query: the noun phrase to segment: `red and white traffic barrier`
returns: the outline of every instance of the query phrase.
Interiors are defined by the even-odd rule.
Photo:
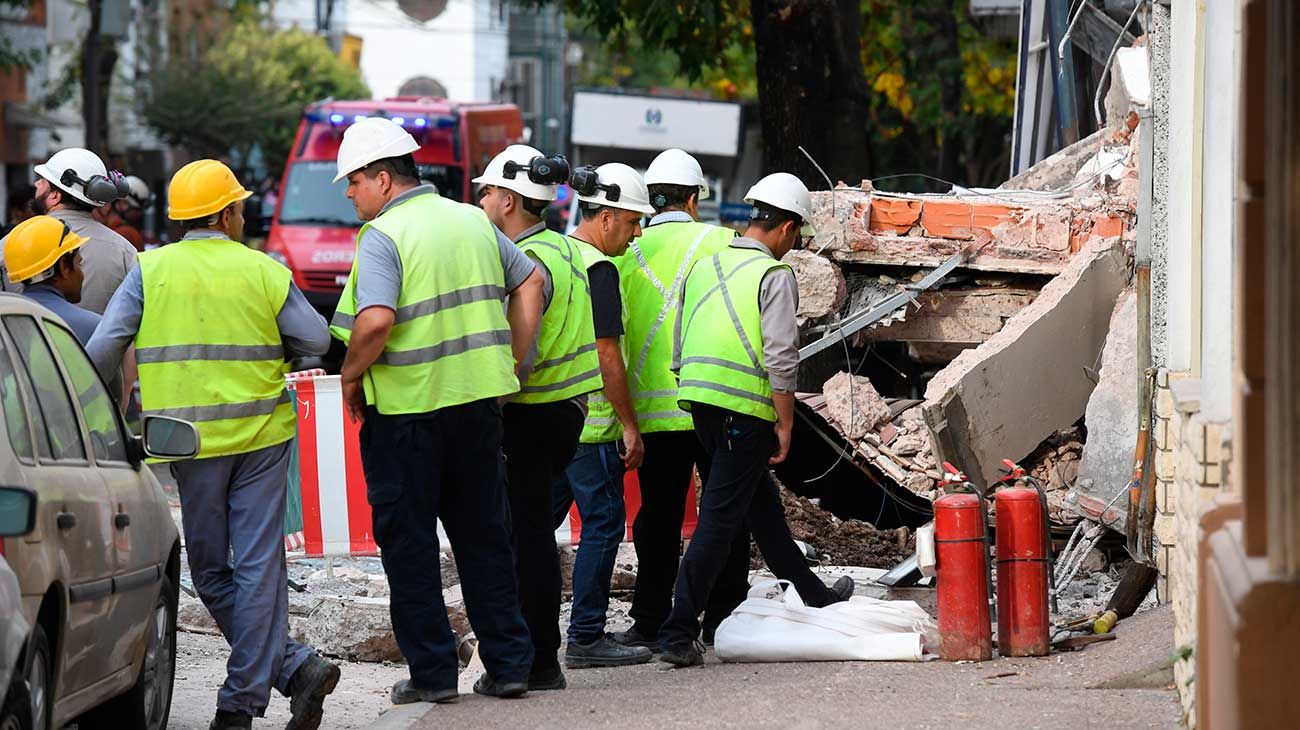
[[[286,548],[293,552],[301,551],[308,557],[377,556],[359,444],[360,425],[347,417],[343,407],[340,378],[313,371],[293,374],[286,384],[297,400],[297,437],[303,518],[303,532],[286,535]],[[625,475],[626,541],[632,540],[632,525],[641,503],[638,474],[634,471]],[[575,504],[563,523],[555,532],[557,545],[576,545],[580,542],[581,521]],[[698,518],[693,482],[690,486],[682,534],[687,539],[693,534]],[[450,551],[449,541],[439,521],[437,531],[442,551]]]

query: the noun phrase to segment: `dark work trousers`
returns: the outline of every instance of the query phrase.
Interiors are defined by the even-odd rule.
[[[520,609],[513,572],[502,457],[502,411],[494,398],[420,414],[386,416],[369,407],[359,436],[375,535],[391,590],[390,610],[396,641],[408,663],[411,679],[418,688],[434,690],[455,689],[458,677],[456,640],[448,621],[442,593],[436,520],[440,518],[453,549],[469,621],[477,637],[486,671],[498,682],[526,682],[534,652]]]
[[[702,480],[707,484],[711,457],[693,431],[669,431],[644,434],[645,458],[637,471],[642,503],[633,524],[633,539],[638,561],[637,577],[630,615],[638,632],[649,637],[656,636],[670,612],[681,553],[681,527],[686,509],[688,490],[694,488],[693,469],[698,468]],[[738,531],[728,559],[707,604],[703,625],[708,630],[714,629],[746,598],[748,587],[749,549],[749,531],[743,528]]]
[[[506,468],[511,515],[515,573],[518,583],[521,609],[535,648],[533,671],[546,671],[558,665],[557,652],[560,645],[559,623],[561,575],[552,517],[553,504],[552,485],[562,474],[576,452],[584,420],[583,412],[570,400],[543,404],[509,404],[504,407]]]
[[[738,534],[747,524],[770,570],[779,578],[792,583],[807,606],[824,607],[839,599],[809,568],[804,557],[791,538],[777,488],[769,473],[768,458],[775,452],[776,440],[772,422],[695,402],[692,413],[697,435],[712,459],[708,481],[702,493],[698,526],[682,561],[676,583],[672,610],[658,637],[666,649],[695,641],[701,631],[697,618],[708,601]]]

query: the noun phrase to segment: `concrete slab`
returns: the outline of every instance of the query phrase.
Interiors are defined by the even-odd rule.
[[[1002,330],[975,349],[965,351],[930,381],[922,408],[938,461],[949,461],[982,484],[996,480],[1002,459],[1019,459],[1030,453],[1046,436],[1075,422],[1084,413],[1095,384],[1089,374],[1099,360],[1115,302],[1129,280],[1129,256],[1120,238],[1092,239],[1041,292],[1036,300],[1006,323]]]
[[[1084,448],[1075,490],[1089,504],[1097,503],[1097,513],[1128,486],[1133,474],[1134,452],[1138,429],[1139,391],[1139,370],[1137,355],[1136,293],[1130,289],[1122,296],[1113,313],[1103,353],[1098,383],[1088,403],[1085,420],[1088,427],[1088,438]],[[1116,503],[1122,508],[1105,518],[1116,530],[1123,531],[1124,501],[1120,499]]]

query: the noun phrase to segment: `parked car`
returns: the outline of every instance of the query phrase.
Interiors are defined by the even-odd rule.
[[[27,640],[30,626],[23,616],[20,590],[17,578],[4,558],[0,556],[0,699],[0,730],[33,730],[32,707],[29,688],[22,670],[23,649]],[[28,490],[0,487],[0,537],[20,537],[29,533],[35,524],[35,495]]]
[[[36,499],[34,527],[27,536],[3,538],[3,554],[19,579],[23,616],[31,627],[24,651],[23,674],[31,692],[34,728],[50,730],[75,720],[80,728],[133,728],[163,730],[169,715],[175,664],[175,627],[180,561],[180,540],[162,488],[144,463],[145,457],[192,458],[198,451],[198,434],[189,422],[146,416],[141,439],[130,435],[107,388],[71,331],[55,315],[24,297],[4,293],[0,298],[0,396],[5,426],[0,441],[0,486],[30,489]]]

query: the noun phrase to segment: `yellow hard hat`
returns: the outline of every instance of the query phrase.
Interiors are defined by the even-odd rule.
[[[88,240],[72,232],[66,223],[47,215],[31,217],[18,225],[9,233],[4,246],[4,261],[10,282],[17,283],[33,279],[51,268],[64,255],[81,247]]]
[[[189,163],[177,171],[170,182],[168,216],[171,220],[182,221],[199,219],[219,212],[235,202],[248,198],[253,193],[243,188],[231,170],[218,160],[205,159]]]

